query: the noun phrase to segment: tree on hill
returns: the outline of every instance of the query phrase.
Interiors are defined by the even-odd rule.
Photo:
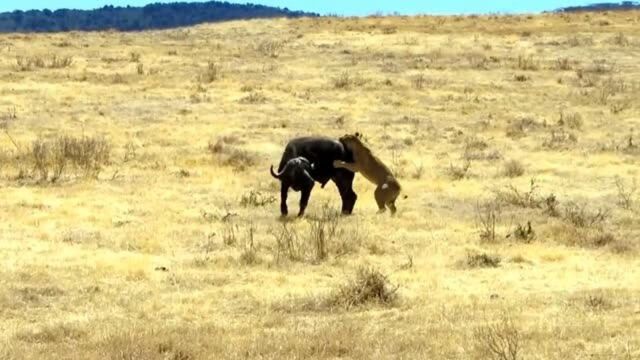
[[[193,25],[203,23],[245,19],[287,17],[314,17],[320,15],[317,14],[252,4],[235,4],[217,1],[190,3],[183,2],[150,4],[143,7],[116,7],[109,5],[95,10],[81,10],[61,9],[53,11],[47,9],[41,10],[19,11],[0,13],[0,32],[51,32],[77,30],[94,31],[98,30],[115,29],[125,31],[133,31],[151,29],[162,29]]]

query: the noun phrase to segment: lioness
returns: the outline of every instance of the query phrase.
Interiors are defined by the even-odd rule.
[[[379,208],[379,213],[385,212],[387,206],[394,215],[396,211],[395,201],[399,195],[401,190],[401,186],[388,167],[377,157],[370,150],[361,140],[361,135],[357,133],[354,135],[346,135],[340,138],[340,141],[352,152],[354,161],[351,163],[339,160],[333,162],[334,167],[347,169],[355,173],[359,172],[367,179],[378,186],[375,191],[375,198]]]

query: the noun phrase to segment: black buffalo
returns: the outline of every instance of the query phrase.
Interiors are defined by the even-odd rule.
[[[308,173],[314,181],[321,183],[323,188],[330,179],[337,185],[342,202],[342,214],[352,214],[357,198],[352,186],[355,174],[348,170],[340,168],[334,168],[333,161],[338,160],[353,162],[353,157],[350,151],[339,141],[326,137],[314,136],[312,137],[301,137],[292,139],[286,146],[278,168],[278,174],[287,173],[286,168],[290,160],[301,157],[305,158],[310,165]],[[296,184],[287,176],[280,176],[281,188],[281,201],[280,208],[282,216],[288,215],[287,199],[289,187],[301,191],[299,216],[303,215],[309,199],[313,186],[309,186],[308,180],[303,187],[300,182]]]

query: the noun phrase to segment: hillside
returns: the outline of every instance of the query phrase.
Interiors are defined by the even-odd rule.
[[[121,7],[107,6],[93,10],[76,10],[62,9],[53,11],[43,10],[19,11],[0,13],[0,32],[52,32],[78,30],[85,30],[92,31],[113,29],[127,31],[135,31],[149,29],[162,29],[180,27],[209,22],[214,22],[244,19],[254,19],[261,18],[317,16],[316,14],[252,4],[236,4],[225,2],[211,1],[209,2],[156,3],[141,7]]]
[[[640,129],[640,11],[530,15],[264,19],[225,22],[178,29],[131,32],[106,31],[33,34],[0,34],[0,337],[0,359],[40,360],[167,359],[505,359],[509,360],[640,359]],[[340,199],[334,183],[315,186],[305,218],[279,218],[279,183],[268,174],[291,138],[313,134],[335,138],[358,131],[367,145],[395,173],[403,189],[396,215],[378,214],[373,185],[358,174],[353,187],[359,196],[353,216],[339,216]],[[289,210],[297,212],[300,193],[289,193]]]
[[[640,9],[640,3],[635,1],[624,1],[617,3],[596,3],[588,5],[582,6],[574,6],[561,8],[556,10],[558,12],[585,12],[608,11],[622,11],[627,10]]]

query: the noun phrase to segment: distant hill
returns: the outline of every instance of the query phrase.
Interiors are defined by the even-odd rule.
[[[54,11],[44,10],[19,11],[0,13],[0,32],[53,32],[77,30],[91,31],[113,29],[125,31],[134,31],[150,29],[162,29],[193,25],[201,23],[243,19],[289,17],[320,16],[317,14],[252,4],[234,4],[226,2],[211,1],[190,3],[183,2],[177,3],[156,3],[141,7],[121,7],[107,6],[92,10],[77,10],[63,9]]]
[[[640,2],[630,1],[624,1],[619,3],[598,3],[582,6],[577,6],[561,8],[554,11],[556,12],[573,12],[596,11],[600,11],[623,10],[640,9]]]

